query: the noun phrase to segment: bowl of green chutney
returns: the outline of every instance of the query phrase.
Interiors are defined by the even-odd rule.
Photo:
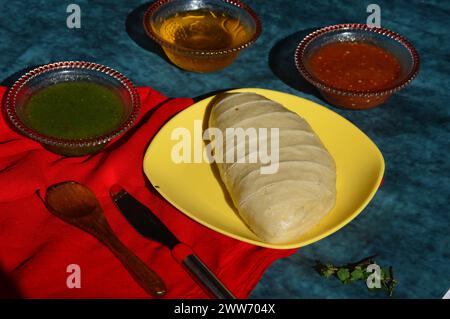
[[[77,61],[67,61],[48,64],[31,70],[17,80],[8,92],[5,101],[6,117],[15,129],[24,135],[39,142],[47,149],[55,153],[66,156],[82,156],[98,152],[110,142],[130,128],[138,116],[140,107],[139,97],[133,83],[118,71],[96,63]]]

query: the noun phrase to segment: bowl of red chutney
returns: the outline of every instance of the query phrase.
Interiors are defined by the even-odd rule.
[[[34,69],[21,76],[8,91],[5,101],[5,112],[7,120],[15,130],[30,138],[39,142],[47,149],[55,153],[66,156],[82,156],[98,152],[114,139],[129,129],[138,116],[140,105],[139,96],[132,82],[118,71],[99,64],[81,61],[67,61],[48,64]]]
[[[419,56],[413,45],[404,37],[385,28],[371,27],[365,24],[339,24],[318,29],[305,37],[298,46],[295,53],[295,63],[298,70],[304,78],[318,89],[326,101],[335,106],[348,109],[369,109],[384,103],[394,93],[404,88],[418,75],[420,61]]]

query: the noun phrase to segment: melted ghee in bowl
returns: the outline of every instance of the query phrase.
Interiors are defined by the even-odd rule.
[[[231,64],[238,55],[242,45],[248,42],[254,34],[255,30],[240,20],[239,18],[235,18],[223,11],[215,11],[207,9],[198,9],[189,11],[179,12],[160,21],[158,26],[153,26],[154,30],[163,41],[167,42],[161,46],[170,60],[176,65],[183,69],[196,72],[212,72],[226,67]]]
[[[165,40],[176,46],[184,49],[197,50],[226,50],[238,46],[246,41],[249,37],[243,24],[237,19],[230,16],[224,12],[214,11],[203,9],[177,13],[163,21],[160,27],[160,36]]]

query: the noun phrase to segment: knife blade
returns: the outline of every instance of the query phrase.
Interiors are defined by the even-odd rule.
[[[151,210],[136,199],[119,185],[115,185],[110,188],[111,198],[122,214],[135,229],[139,233],[146,238],[157,242],[165,246],[171,250],[172,255],[204,290],[209,296],[220,299],[235,299],[234,295],[224,286],[214,274],[188,246],[180,242],[172,232],[167,227]]]
[[[122,214],[133,227],[143,236],[160,243],[172,250],[180,242],[161,221],[144,205],[129,194],[122,188],[118,185],[115,185],[109,190],[113,201],[119,209]]]

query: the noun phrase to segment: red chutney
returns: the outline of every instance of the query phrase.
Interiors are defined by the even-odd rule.
[[[392,54],[381,48],[370,44],[358,42],[333,42],[325,45],[312,54],[307,64],[309,71],[322,83],[333,88],[349,91],[374,91],[383,90],[389,88],[400,78],[401,68],[399,61]]]

